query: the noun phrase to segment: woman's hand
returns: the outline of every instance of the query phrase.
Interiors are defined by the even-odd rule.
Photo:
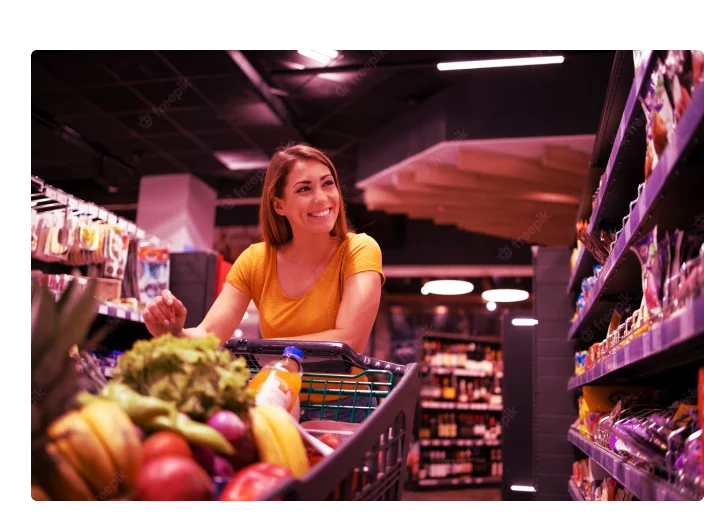
[[[156,297],[155,302],[148,305],[143,312],[143,316],[145,324],[149,332],[155,337],[168,333],[178,336],[182,333],[184,326],[187,313],[185,306],[168,290],[163,290],[162,295]]]

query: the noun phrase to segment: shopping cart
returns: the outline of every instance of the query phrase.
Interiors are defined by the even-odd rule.
[[[292,479],[270,493],[264,500],[398,500],[404,483],[407,455],[410,443],[414,417],[420,386],[420,370],[417,364],[403,366],[357,354],[345,344],[328,342],[306,342],[255,340],[231,340],[224,345],[236,356],[245,358],[253,374],[269,362],[280,358],[285,346],[294,346],[304,350],[301,410],[319,418],[328,420],[342,417],[353,423],[363,420],[358,429],[331,454],[314,466],[305,476],[298,480]],[[352,367],[363,369],[361,373],[353,373]]]

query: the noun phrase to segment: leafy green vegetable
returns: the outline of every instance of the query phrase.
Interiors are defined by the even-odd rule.
[[[178,410],[197,420],[205,421],[214,413],[223,409],[244,415],[252,403],[254,394],[246,389],[251,374],[243,358],[233,359],[228,351],[220,348],[218,338],[214,336],[203,338],[176,338],[169,333],[154,339],[137,341],[132,348],[119,358],[113,377],[114,381],[124,383],[142,395],[155,397],[175,404]]]

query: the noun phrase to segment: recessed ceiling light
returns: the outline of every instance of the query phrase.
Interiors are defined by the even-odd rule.
[[[538,320],[537,319],[529,318],[514,318],[511,323],[515,326],[534,326],[538,324]]]
[[[513,491],[522,492],[536,492],[536,490],[534,486],[517,485],[513,485],[509,488]]]
[[[494,311],[497,307],[496,303],[493,301],[489,301],[487,304],[487,309],[490,311]]]
[[[234,335],[235,338],[241,338],[243,335],[243,331],[239,328],[235,330]]]
[[[441,295],[460,295],[469,293],[474,290],[474,285],[470,282],[458,280],[434,280],[426,283],[422,286],[421,291],[424,295],[431,293]]]
[[[441,71],[446,71],[506,67],[551,64],[559,64],[564,62],[564,56],[547,56],[545,57],[531,57],[502,59],[480,60],[438,63],[437,68]]]
[[[517,302],[525,300],[529,298],[529,294],[527,291],[515,289],[495,289],[491,290],[488,290],[482,293],[482,299],[485,301],[493,301],[497,303],[504,302]]]
[[[249,170],[263,168],[267,168],[269,164],[270,160],[264,153],[255,151],[251,152],[218,151],[214,153],[217,159],[226,167],[231,170]]]
[[[447,306],[441,305],[439,305],[434,308],[435,313],[441,315],[447,314],[448,312],[449,311]]]
[[[323,50],[298,50],[298,53],[311,59],[326,65],[327,64],[338,55],[337,51],[331,50],[321,51]]]

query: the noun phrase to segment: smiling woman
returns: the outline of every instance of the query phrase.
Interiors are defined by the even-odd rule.
[[[317,149],[306,145],[294,145],[280,150],[273,156],[265,178],[260,211],[260,225],[264,241],[251,245],[240,255],[227,276],[227,283],[201,324],[197,328],[183,329],[187,309],[168,290],[144,311],[144,319],[150,332],[156,336],[169,332],[175,335],[201,336],[211,333],[217,335],[222,342],[228,340],[242,320],[248,304],[252,299],[260,312],[260,330],[263,339],[344,342],[359,354],[364,351],[377,314],[384,279],[380,247],[370,236],[351,232],[347,220],[337,172],[330,159]]]

